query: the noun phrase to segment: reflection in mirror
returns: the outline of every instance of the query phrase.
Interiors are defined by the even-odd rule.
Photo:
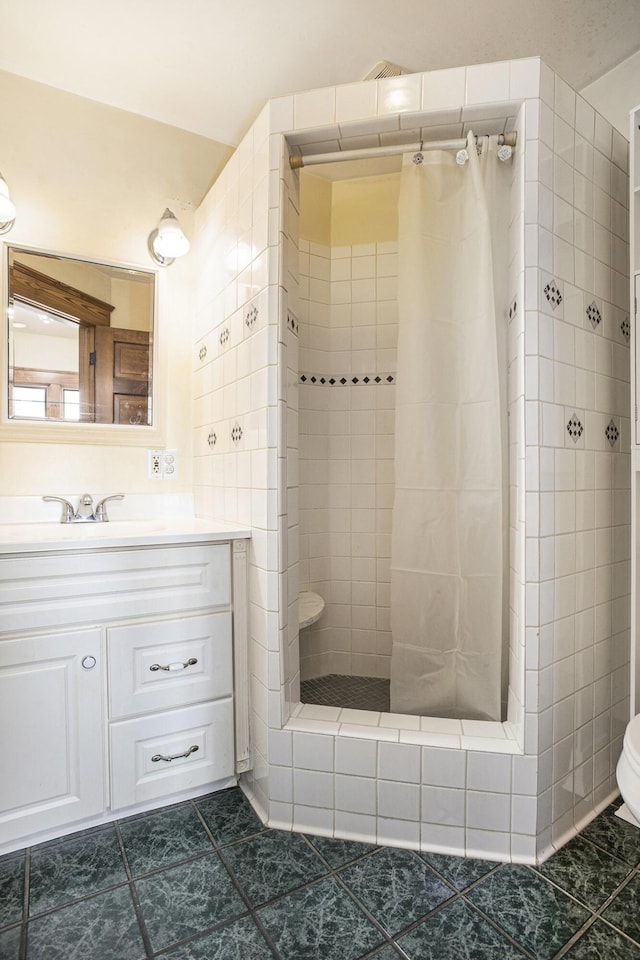
[[[64,421],[136,425],[152,425],[152,361],[154,290],[155,273],[46,254],[16,247],[8,247],[9,389],[9,418],[17,420]]]

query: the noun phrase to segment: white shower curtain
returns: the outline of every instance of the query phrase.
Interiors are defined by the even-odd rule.
[[[403,158],[399,206],[399,331],[396,398],[395,494],[391,549],[391,708],[393,712],[456,718],[500,720],[503,617],[503,475],[499,378],[488,194],[496,161],[495,145],[485,140],[481,158],[469,140],[469,162],[461,167],[452,152],[425,152],[422,165],[413,164],[411,154]]]

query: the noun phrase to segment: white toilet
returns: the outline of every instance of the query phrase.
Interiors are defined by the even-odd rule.
[[[617,812],[617,816],[640,827],[640,714],[637,714],[627,726],[623,743],[623,750],[617,765],[616,775],[618,784],[624,803]]]

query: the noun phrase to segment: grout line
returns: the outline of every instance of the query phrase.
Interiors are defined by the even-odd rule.
[[[31,848],[27,847],[25,851],[24,860],[24,879],[23,902],[23,912],[19,952],[19,956],[20,960],[26,960],[27,952],[28,935],[27,926],[29,915],[30,882],[31,866]]]
[[[136,887],[133,881],[133,874],[129,862],[120,828],[119,821],[115,821],[114,825],[116,836],[119,846],[126,874],[127,874],[129,891],[140,930],[143,943],[147,956],[152,955],[152,946],[144,918]]]

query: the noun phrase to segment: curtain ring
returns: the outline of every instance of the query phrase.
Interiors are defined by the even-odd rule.
[[[413,163],[417,165],[422,164],[424,159],[422,151],[423,149],[423,145],[424,141],[422,139],[420,142],[420,147],[418,152],[414,154],[413,159]]]

